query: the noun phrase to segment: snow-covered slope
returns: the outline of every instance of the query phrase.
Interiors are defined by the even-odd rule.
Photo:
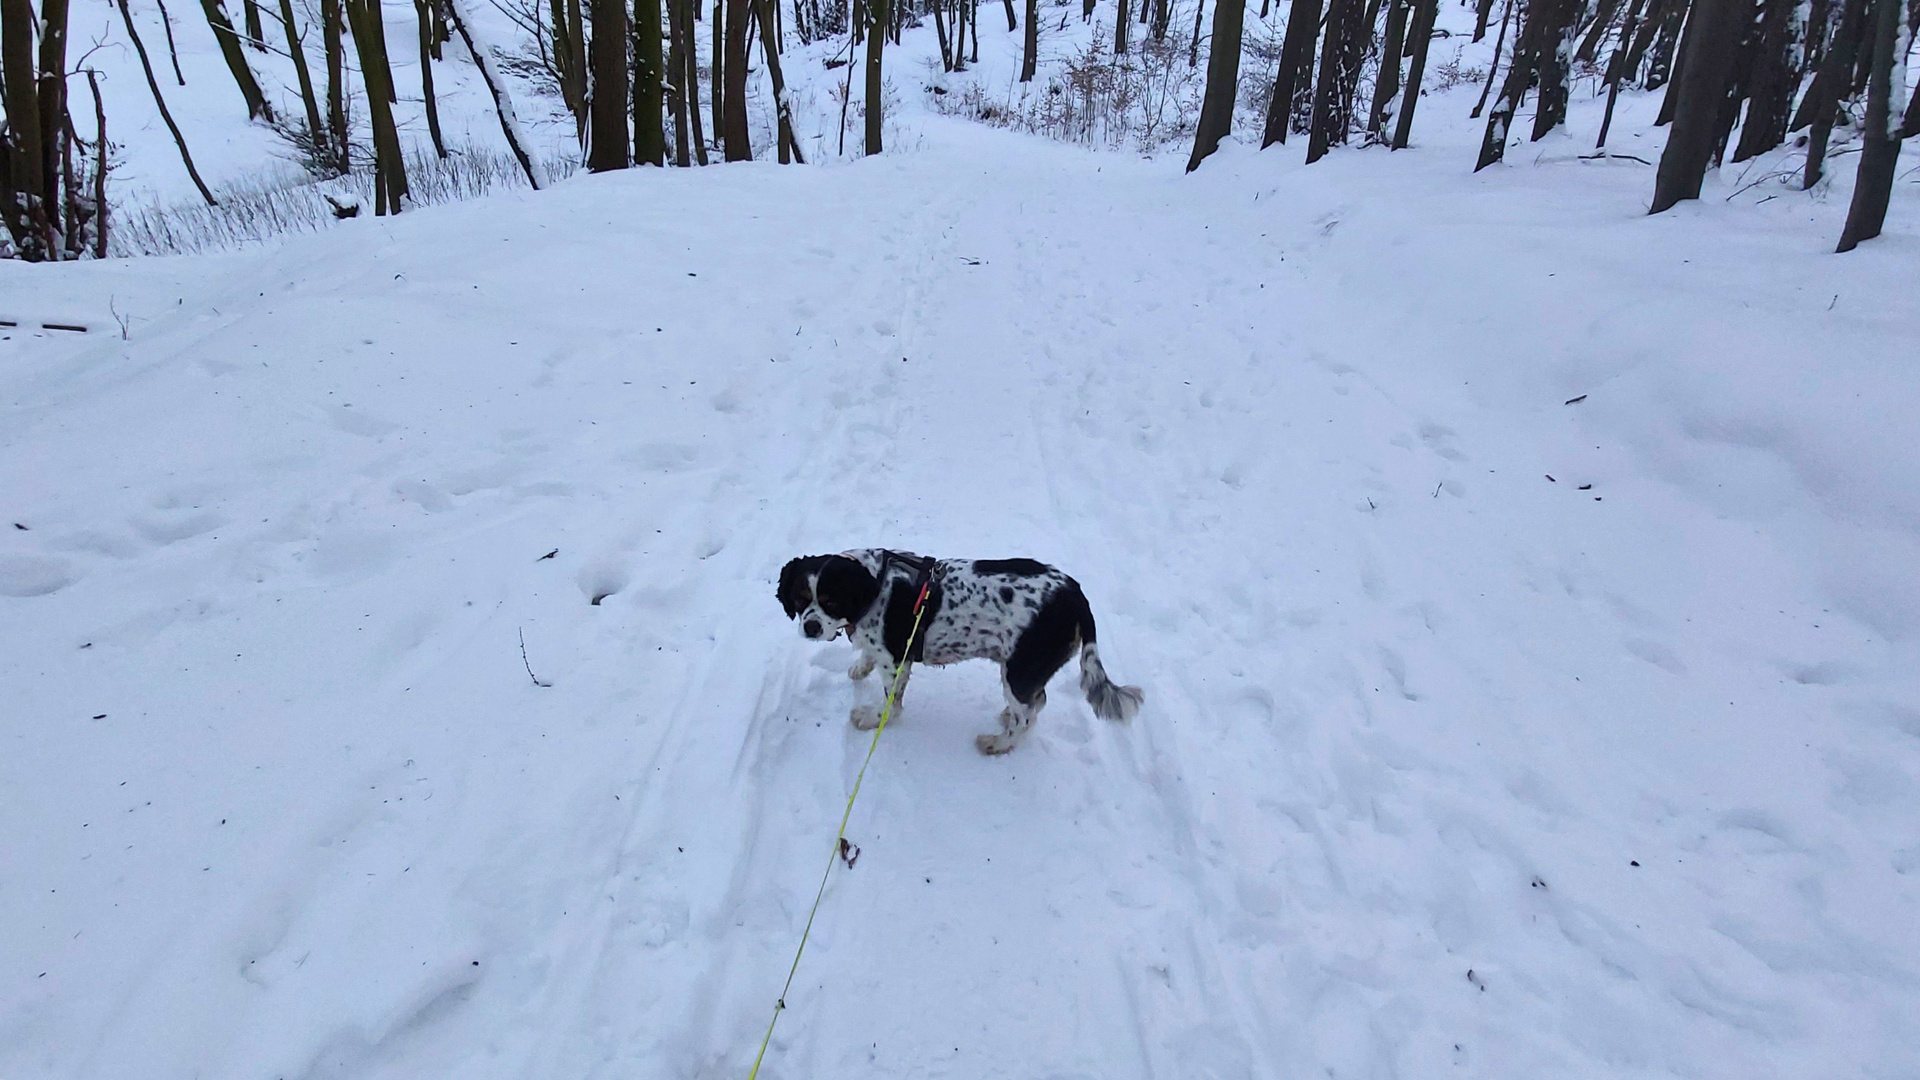
[[[1,269],[0,406],[0,1077],[741,1077],[784,976],[864,740],[847,726],[846,648],[808,646],[779,613],[772,580],[788,556],[880,543],[951,556],[1039,556],[1073,572],[1093,599],[1108,668],[1149,695],[1130,726],[1095,720],[1064,676],[1030,741],[1001,760],[973,751],[1000,701],[988,666],[924,671],[882,745],[851,825],[864,856],[832,883],[764,1077],[1908,1076],[1920,1058],[1920,655],[1913,200],[1903,196],[1888,236],[1841,260],[1827,254],[1843,205],[1703,203],[1646,219],[1647,171],[1557,145],[1469,178],[1470,128],[1414,153],[1341,153],[1311,168],[1231,146],[1199,173],[925,119],[920,151],[826,170],[749,166],[580,178],[551,190],[347,225],[273,249],[212,258]]]

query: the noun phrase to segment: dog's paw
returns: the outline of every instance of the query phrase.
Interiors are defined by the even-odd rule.
[[[862,680],[869,676],[875,667],[875,660],[870,656],[862,654],[848,670],[849,678],[856,681]]]
[[[855,728],[862,731],[871,731],[880,725],[880,712],[875,706],[863,705],[852,709],[850,713],[850,721]]]
[[[976,737],[976,747],[983,754],[990,756],[998,756],[1010,752],[1017,744],[1018,740],[1011,736],[1002,734],[983,734]]]

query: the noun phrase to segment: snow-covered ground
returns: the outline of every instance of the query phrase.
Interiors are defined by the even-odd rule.
[[[1597,103],[1580,103],[1575,128],[1472,176],[1471,85],[1428,100],[1414,151],[1341,151],[1316,166],[1231,144],[1198,173],[915,114],[898,153],[848,166],[630,172],[371,221],[236,255],[1,269],[0,392],[0,1078],[743,1077],[781,986],[866,737],[848,728],[847,648],[803,643],[773,597],[787,557],[880,543],[946,556],[1038,556],[1073,572],[1093,599],[1108,669],[1148,694],[1131,725],[1095,720],[1064,672],[1031,739],[1005,759],[974,752],[1001,701],[990,666],[921,671],[869,774],[850,829],[865,854],[832,882],[763,1077],[1905,1077],[1920,1063],[1920,479],[1917,468],[1920,199],[1903,183],[1884,238],[1833,257],[1846,199],[1723,197],[1644,217],[1652,170],[1630,161],[1581,162]],[[1653,99],[1629,99],[1615,147],[1654,158]]]

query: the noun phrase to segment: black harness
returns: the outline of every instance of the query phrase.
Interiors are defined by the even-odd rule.
[[[934,559],[882,548],[878,577],[882,582],[886,581],[892,568],[897,565],[912,571],[911,586],[903,592],[897,590],[889,592],[883,624],[883,643],[896,660],[920,661],[924,655],[925,636],[912,637],[911,628],[916,614],[917,600],[925,589],[924,619],[931,620],[940,607],[943,592],[935,573],[937,563]],[[910,650],[911,655],[902,657],[901,652]]]

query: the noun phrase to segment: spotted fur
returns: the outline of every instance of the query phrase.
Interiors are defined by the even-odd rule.
[[[1113,684],[1100,662],[1091,608],[1074,578],[1035,560],[925,560],[907,553],[861,548],[836,555],[797,557],[783,568],[777,593],[785,611],[809,640],[830,641],[845,633],[860,655],[848,675],[861,681],[878,666],[890,674],[907,651],[922,565],[928,567],[929,594],[911,659],[917,663],[944,665],[972,659],[990,659],[1001,667],[1006,704],[999,717],[1000,732],[978,736],[976,744],[983,753],[1002,754],[1014,749],[1046,702],[1045,685],[1076,651],[1080,654],[1081,688],[1096,715],[1116,722],[1131,719],[1144,699],[1140,688]],[[855,726],[868,731],[879,722],[878,705],[862,704],[850,716]]]

